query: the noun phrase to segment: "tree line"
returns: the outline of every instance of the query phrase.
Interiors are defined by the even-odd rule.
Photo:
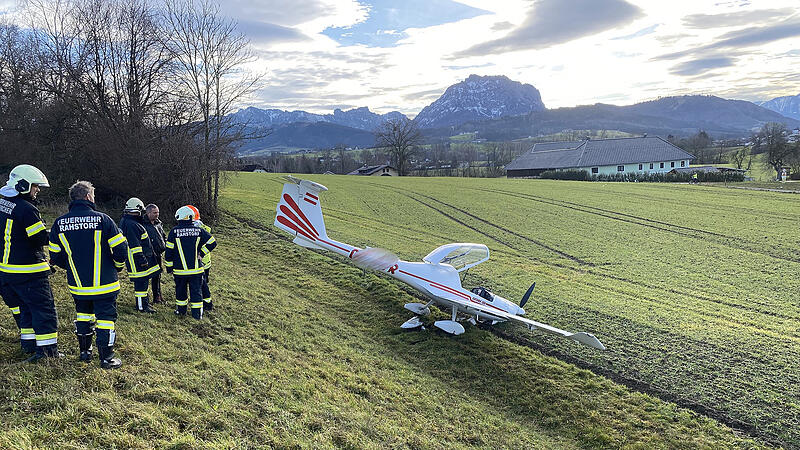
[[[243,71],[243,67],[252,57],[247,39],[236,30],[236,24],[220,15],[218,5],[206,0],[167,0],[157,3],[144,0],[30,0],[14,23],[0,21],[0,172],[6,172],[18,163],[31,163],[44,170],[51,184],[50,195],[63,199],[63,190],[77,179],[89,179],[97,186],[99,199],[113,202],[133,195],[171,210],[189,202],[199,207],[209,219],[215,217],[222,176],[244,134],[226,118],[235,104],[257,88],[259,76]]]

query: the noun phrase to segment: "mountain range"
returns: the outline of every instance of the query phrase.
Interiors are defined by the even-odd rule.
[[[426,138],[430,140],[443,138],[465,132],[477,132],[480,137],[491,140],[508,140],[555,133],[565,130],[617,130],[637,134],[687,136],[703,129],[715,138],[744,138],[766,122],[781,122],[792,128],[800,127],[800,96],[784,97],[757,103],[703,95],[674,96],[625,106],[597,104],[547,110],[536,87],[511,80],[504,76],[484,76],[470,75],[467,79],[446,89],[442,96],[422,110],[414,119]],[[246,141],[239,151],[243,155],[291,149],[318,149],[344,145],[350,147],[372,147],[375,141],[374,132],[385,121],[406,118],[403,114],[396,111],[385,114],[377,114],[364,107],[344,111],[338,108],[331,114],[316,114],[303,111],[287,111],[249,107],[232,114],[232,120],[265,137]]]
[[[767,109],[777,112],[787,117],[800,120],[800,94],[793,96],[787,96],[779,97],[766,101],[756,102],[756,104]]]

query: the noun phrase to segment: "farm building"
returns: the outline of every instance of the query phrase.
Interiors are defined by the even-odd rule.
[[[386,164],[370,166],[364,166],[347,174],[349,175],[377,176],[398,176],[397,170],[391,166]]]
[[[667,172],[675,168],[688,167],[694,156],[665,140],[659,137],[646,137],[537,143],[526,153],[520,156],[506,166],[507,177],[522,177],[537,176],[547,170],[583,170],[595,175],[606,175],[631,172]]]
[[[267,172],[266,168],[258,164],[249,164],[242,167],[240,171],[247,172],[257,172],[262,173]]]

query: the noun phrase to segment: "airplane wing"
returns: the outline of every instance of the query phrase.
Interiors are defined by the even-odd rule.
[[[435,294],[428,289],[425,289],[429,296],[452,305],[454,304],[461,308],[473,313],[480,312],[510,321],[520,323],[532,329],[537,329],[555,335],[567,338],[597,349],[604,350],[607,348],[592,334],[583,332],[574,333],[559,329],[555,327],[520,316],[506,312],[487,303],[478,303],[466,295],[456,291],[450,292],[443,292],[440,294]]]

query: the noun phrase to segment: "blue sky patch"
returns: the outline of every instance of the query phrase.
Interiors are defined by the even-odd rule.
[[[363,45],[370,47],[393,47],[400,40],[408,36],[404,31],[409,28],[425,28],[442,24],[455,22],[491,13],[487,11],[471,7],[452,0],[407,0],[403,1],[389,0],[372,0],[360,2],[369,7],[368,17],[365,21],[349,27],[333,27],[325,29],[322,33],[344,46]]]

